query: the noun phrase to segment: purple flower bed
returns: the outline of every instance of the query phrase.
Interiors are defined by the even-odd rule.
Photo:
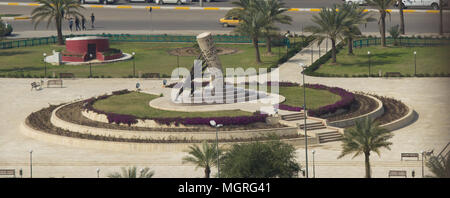
[[[343,89],[338,87],[329,87],[324,85],[316,84],[306,84],[305,87],[313,89],[326,90],[330,91],[330,92],[338,95],[341,96],[341,100],[333,104],[323,106],[316,109],[308,110],[308,114],[312,116],[319,116],[330,113],[334,113],[335,112],[339,109],[349,109],[351,105],[354,101],[355,99],[354,94]],[[278,104],[276,107],[282,110],[293,111],[300,111],[304,109],[301,107],[296,107],[282,104]],[[281,82],[279,86],[282,86]],[[289,86],[289,83],[285,83],[288,84]]]

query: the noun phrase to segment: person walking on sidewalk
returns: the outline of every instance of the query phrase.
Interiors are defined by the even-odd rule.
[[[91,28],[94,28],[95,17],[93,12],[91,15]]]
[[[69,28],[71,32],[74,30],[72,29],[73,27],[73,18],[69,18]]]
[[[76,17],[75,20],[76,31],[80,31],[81,30],[80,25],[80,21],[78,17]]]
[[[82,30],[86,30],[86,20],[84,16],[83,15],[81,22]]]

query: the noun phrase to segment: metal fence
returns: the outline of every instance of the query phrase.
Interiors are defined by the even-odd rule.
[[[68,38],[84,36],[97,36],[108,37],[111,42],[180,42],[189,43],[196,42],[196,36],[186,36],[164,35],[140,35],[118,34],[83,34],[79,35],[65,35],[64,39]],[[54,44],[58,42],[57,36],[52,36],[50,37],[30,38],[21,40],[17,40],[7,41],[0,42],[0,49],[20,48],[21,47],[33,46],[50,44]],[[216,35],[212,37],[216,43],[252,43],[251,38],[244,36],[222,35]],[[289,39],[284,38],[277,42],[289,45]],[[261,39],[258,43],[265,43],[265,40]]]
[[[386,37],[386,44],[391,45],[397,42],[397,45],[402,46],[433,46],[450,45],[450,39],[446,38],[415,38],[405,37],[399,38],[396,40],[390,37]],[[374,45],[381,45],[381,38],[364,38],[366,39],[362,39],[353,41],[353,47],[357,48],[366,47]]]

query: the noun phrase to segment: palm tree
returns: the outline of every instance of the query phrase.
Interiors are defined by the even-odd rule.
[[[263,32],[263,28],[268,24],[268,20],[265,14],[260,11],[262,1],[248,0],[242,0],[235,2],[231,2],[238,7],[231,10],[227,13],[227,16],[234,16],[239,18],[240,22],[238,26],[234,30],[235,32],[244,36],[251,37],[253,45],[255,49],[256,57],[256,63],[261,63],[260,53],[259,48],[258,42],[260,37],[264,36]]]
[[[359,25],[374,21],[375,19],[369,16],[368,12],[364,12],[364,8],[360,7],[356,4],[342,4],[342,5],[338,7],[340,11],[347,12],[349,20],[351,20],[344,29],[343,34],[347,41],[348,47],[348,53],[349,55],[353,55],[353,39],[358,36],[362,35],[360,28],[359,30]]]
[[[343,149],[341,153],[338,157],[338,159],[342,157],[351,153],[354,153],[353,158],[361,154],[364,154],[365,160],[365,166],[366,178],[371,178],[370,155],[372,151],[380,155],[380,148],[386,148],[390,150],[390,146],[392,143],[387,141],[394,135],[383,128],[379,128],[378,124],[373,123],[367,116],[365,120],[357,121],[355,127],[345,131],[342,145]]]
[[[337,12],[337,6],[333,4],[333,7],[328,9],[322,8],[318,15],[313,15],[312,20],[316,25],[314,26],[309,26],[305,27],[305,31],[313,33],[318,39],[320,44],[323,40],[328,37],[332,43],[332,63],[336,63],[336,43],[337,39],[343,40],[342,38],[344,31],[348,25],[348,24],[354,22],[348,17],[349,13],[347,12]]]
[[[64,43],[62,32],[62,22],[65,16],[82,17],[84,16],[79,12],[80,8],[84,9],[77,0],[34,0],[38,3],[42,4],[42,5],[34,9],[31,14],[32,16],[32,21],[35,25],[34,28],[36,29],[37,25],[43,20],[47,20],[47,29],[51,23],[55,21],[55,26],[57,30],[58,42],[59,45],[63,45]]]
[[[216,144],[210,144],[205,141],[203,142],[202,143],[202,148],[201,148],[197,145],[193,145],[189,147],[189,151],[187,151],[190,155],[191,156],[186,156],[182,159],[182,163],[191,163],[196,165],[196,168],[200,167],[205,169],[204,171],[205,175],[205,179],[210,177],[211,170],[211,166],[216,166],[218,155]],[[221,149],[219,149],[219,157],[221,153]]]
[[[137,168],[134,166],[132,167],[127,168],[123,167],[121,168],[121,172],[117,172],[111,173],[106,177],[113,178],[152,178],[154,175],[154,171],[150,171],[150,168],[147,167],[139,170],[139,176],[137,176]]]
[[[279,35],[278,32],[279,28],[275,26],[275,23],[287,24],[291,24],[292,18],[290,16],[283,14],[288,11],[288,8],[284,8],[284,3],[278,0],[267,0],[262,2],[260,7],[260,11],[266,16],[267,22],[263,28],[263,33],[266,39],[266,43],[267,51],[268,54],[271,54],[272,52],[271,48],[272,46],[271,42],[273,37]]]
[[[439,14],[440,19],[439,24],[440,22],[439,27],[439,35],[443,35],[443,5],[444,7],[443,2],[443,0],[439,0],[439,11],[440,9]]]
[[[434,175],[428,177],[445,178],[450,178],[450,154],[449,152],[446,156],[442,157],[436,156],[431,156],[428,161],[427,159],[426,165]]]
[[[403,7],[404,9],[404,3],[403,5],[402,0],[397,0],[397,5],[399,10],[400,16],[400,32],[401,34],[405,34],[404,16]]]
[[[380,14],[379,25],[380,26],[381,42],[383,47],[386,47],[386,27],[385,20],[387,13],[388,15],[387,9],[392,6],[395,2],[395,0],[366,0],[367,4],[374,7],[378,10]]]

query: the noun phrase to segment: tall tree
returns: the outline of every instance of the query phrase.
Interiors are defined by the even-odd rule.
[[[399,10],[400,18],[400,32],[401,34],[405,34],[405,30],[404,17],[404,13],[403,11],[404,5],[402,1],[403,0],[397,0],[397,5]]]
[[[261,58],[259,48],[259,38],[265,35],[263,33],[263,28],[267,25],[268,21],[266,15],[261,12],[261,7],[262,1],[250,0],[240,0],[232,3],[238,7],[231,10],[227,13],[227,16],[235,16],[239,18],[240,22],[238,26],[233,30],[241,35],[250,37],[252,39],[252,43],[255,49],[256,63],[261,63]]]
[[[205,178],[209,178],[210,176],[211,171],[211,167],[217,165],[217,159],[221,154],[221,150],[220,148],[218,153],[217,150],[217,144],[210,144],[205,141],[201,143],[203,144],[201,149],[198,145],[193,145],[189,147],[189,156],[185,156],[182,160],[182,163],[191,163],[196,165],[196,168],[200,167],[206,169],[204,170],[205,176]]]
[[[239,144],[234,144],[228,152],[223,155],[220,168],[221,172],[221,177],[230,178],[290,178],[294,177],[298,174],[300,167],[295,158],[295,149],[292,145],[282,142],[278,139],[274,139],[266,142],[255,142]]]
[[[364,11],[366,9],[361,7],[356,4],[343,4],[339,6],[338,7],[339,11],[346,12],[348,13],[348,19],[351,21],[347,23],[343,31],[343,34],[347,41],[348,47],[348,53],[349,55],[353,55],[353,39],[358,36],[362,35],[359,25],[374,21],[376,20],[370,16],[369,17],[369,13]]]
[[[386,24],[385,19],[387,14],[391,14],[386,10],[389,8],[394,4],[396,0],[366,0],[367,4],[374,7],[379,11],[380,15],[379,21],[379,25],[381,37],[381,43],[383,47],[386,47]]]
[[[439,27],[439,35],[443,35],[443,0],[439,0],[439,15],[440,19],[439,24],[440,22]]]
[[[32,21],[35,25],[34,28],[36,29],[37,25],[44,20],[47,20],[47,29],[53,21],[55,25],[57,31],[58,43],[59,45],[63,45],[64,43],[62,32],[62,23],[65,16],[79,17],[80,18],[84,16],[80,12],[80,8],[84,9],[77,0],[34,0],[38,3],[42,4],[42,5],[34,9],[31,14],[32,16]]]
[[[338,157],[338,159],[343,157],[351,153],[354,153],[353,158],[362,154],[364,154],[365,160],[365,178],[371,178],[370,154],[372,151],[380,155],[380,148],[386,148],[390,150],[390,145],[393,144],[387,140],[393,137],[393,134],[384,129],[380,128],[377,123],[373,123],[367,116],[365,120],[357,121],[355,127],[345,131],[342,146],[343,149],[341,153]]]
[[[312,21],[317,25],[309,26],[305,27],[305,31],[312,32],[314,36],[318,38],[319,42],[321,42],[328,37],[331,41],[332,53],[332,63],[336,63],[336,43],[338,39],[342,41],[344,30],[350,25],[348,24],[354,22],[348,17],[349,13],[347,12],[338,12],[338,9],[336,5],[333,5],[333,7],[328,9],[323,7],[320,12],[316,15],[312,15]]]
[[[137,167],[134,166],[132,167],[127,168],[123,167],[121,168],[121,172],[117,172],[111,173],[106,177],[113,178],[152,178],[154,175],[154,171],[150,171],[150,168],[146,167],[147,168],[140,169],[139,174],[138,176],[137,171]]]
[[[279,0],[264,0],[260,5],[259,10],[265,15],[267,22],[263,28],[263,33],[266,39],[267,54],[271,54],[272,52],[272,44],[271,42],[273,37],[279,35],[278,31],[279,29],[276,25],[276,23],[287,24],[291,24],[292,18],[290,16],[283,14],[289,10],[288,8],[285,8],[285,4]]]
[[[439,156],[431,156],[427,161],[426,165],[430,170],[433,174],[434,175],[428,177],[445,178],[450,178],[450,153],[447,153],[447,155],[441,157]]]

